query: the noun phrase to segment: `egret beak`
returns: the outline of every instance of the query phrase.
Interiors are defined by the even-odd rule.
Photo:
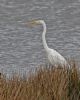
[[[37,25],[36,20],[32,20],[32,21],[26,23],[26,25],[31,27]]]

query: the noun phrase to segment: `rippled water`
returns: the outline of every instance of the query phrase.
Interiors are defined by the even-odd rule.
[[[30,71],[28,70],[33,69],[39,65],[47,62],[46,59],[45,52],[42,43],[41,34],[42,36],[42,26],[38,26],[33,28],[26,27],[25,22],[26,22],[33,19],[44,19],[47,25],[47,32],[46,36],[49,47],[54,48],[59,52],[65,57],[69,58],[70,57],[80,58],[80,0],[0,0],[0,70],[9,75],[11,73],[16,71],[19,72]]]

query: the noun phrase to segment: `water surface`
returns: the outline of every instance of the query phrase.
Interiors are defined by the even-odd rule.
[[[0,0],[0,70],[7,74],[8,75],[15,71],[18,72],[23,73],[24,71],[28,71],[27,72],[41,64],[45,64],[47,62],[44,49],[42,43],[42,37],[41,39],[42,31],[42,26],[37,26],[33,28],[28,28],[30,27],[25,26],[25,22],[26,22],[33,19],[44,19],[47,25],[47,32],[46,36],[49,47],[53,48],[62,54],[64,57],[69,58],[69,57],[80,58],[80,0],[36,0]]]

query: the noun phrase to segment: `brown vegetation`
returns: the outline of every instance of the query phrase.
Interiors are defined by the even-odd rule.
[[[80,100],[80,81],[79,79],[80,75],[79,77],[80,71],[79,73],[77,66],[76,68],[75,64],[72,64],[71,67],[71,69],[61,68],[47,67],[49,68],[42,68],[37,71],[38,72],[29,76],[31,77],[25,78],[20,78],[16,76],[10,79],[11,80],[5,80],[7,79],[3,76],[0,77],[0,100]]]

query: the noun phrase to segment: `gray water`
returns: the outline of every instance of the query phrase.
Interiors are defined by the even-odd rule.
[[[44,19],[47,25],[47,32],[46,36],[49,47],[53,48],[63,55],[64,57],[68,58],[72,57],[80,59],[80,0],[0,0],[0,70],[4,72],[5,74],[9,75],[13,72],[18,72],[22,73],[26,71],[27,72],[33,69],[38,66],[38,65],[47,63],[47,62],[44,49],[42,43],[42,37],[41,39],[42,31],[42,26],[37,26],[33,28],[30,28],[25,25],[26,22],[33,19]]]

